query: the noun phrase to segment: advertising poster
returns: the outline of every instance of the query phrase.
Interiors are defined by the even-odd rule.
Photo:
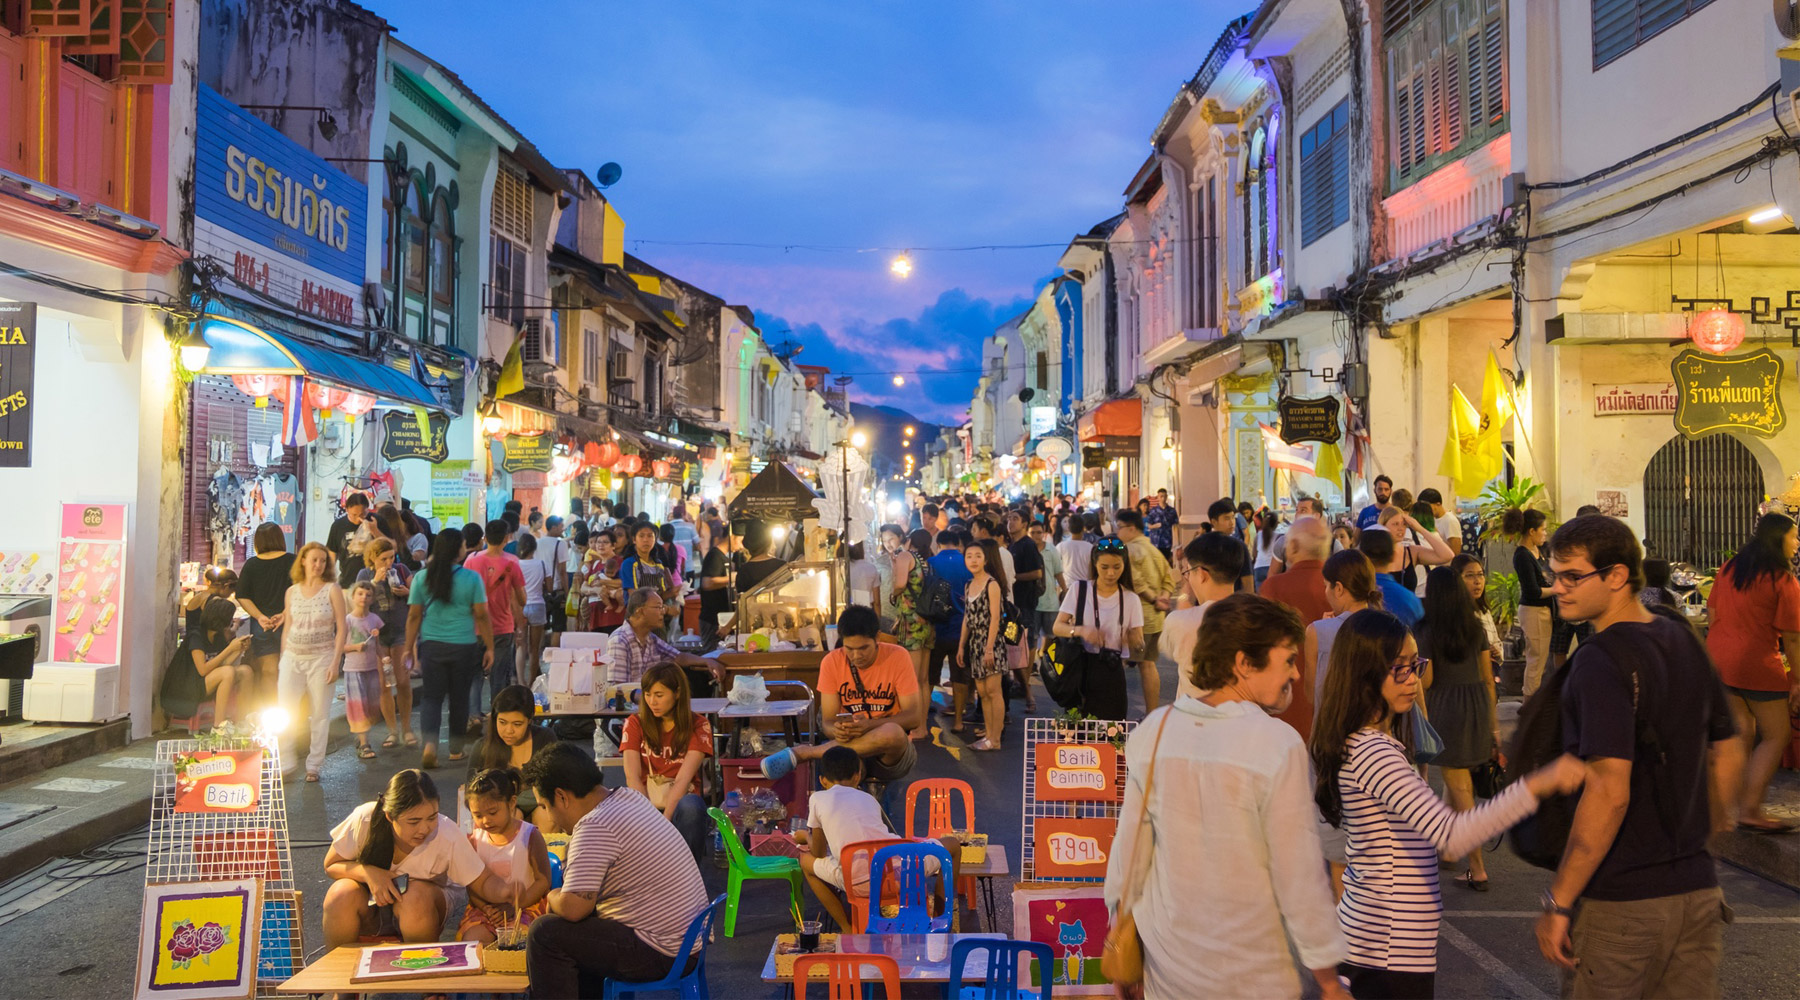
[[[35,397],[34,372],[37,304],[28,302],[0,302],[0,467],[29,467],[31,463],[31,432]]]
[[[177,755],[175,762],[176,779],[174,811],[178,813],[243,813],[255,809],[258,804],[263,758],[262,750],[236,750],[232,751],[201,751]]]
[[[56,633],[52,658],[54,662],[111,665],[120,663],[119,636],[124,572],[126,504],[62,504],[61,539],[58,550],[55,604]]]
[[[1013,900],[1013,938],[1049,945],[1055,960],[1047,978],[1032,959],[1029,985],[1054,987],[1055,996],[1112,996],[1111,989],[1101,970],[1101,959],[1111,922],[1101,886],[1049,886],[1025,884],[1015,889]]]
[[[457,527],[470,519],[470,489],[465,480],[465,476],[470,470],[471,460],[444,461],[431,467],[431,508],[433,515],[439,522],[440,529]]]
[[[1104,744],[1072,744],[1051,743],[1035,745],[1036,764],[1035,779],[1037,801],[1096,801],[1117,802],[1121,797],[1117,763],[1118,752],[1114,747]]]

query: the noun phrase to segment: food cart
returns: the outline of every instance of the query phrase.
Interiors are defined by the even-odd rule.
[[[777,525],[798,524],[806,539],[803,559],[784,565],[756,586],[738,594],[731,625],[732,631],[715,655],[730,673],[761,672],[767,681],[794,679],[816,688],[819,665],[835,631],[835,621],[848,595],[843,562],[832,558],[833,545],[818,528],[817,494],[783,463],[773,462],[764,467],[726,507],[735,531],[741,532],[741,525],[755,520]]]

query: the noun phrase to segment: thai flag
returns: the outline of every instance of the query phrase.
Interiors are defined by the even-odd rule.
[[[1309,443],[1290,445],[1283,441],[1277,432],[1265,424],[1259,424],[1265,443],[1265,452],[1270,468],[1309,475],[1315,474],[1315,447]]]
[[[311,441],[317,434],[312,411],[306,400],[305,383],[303,376],[288,376],[288,390],[284,404],[282,434],[283,444],[289,447],[298,447]]]

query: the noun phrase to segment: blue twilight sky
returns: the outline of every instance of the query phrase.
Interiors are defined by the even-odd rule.
[[[677,2],[630,4],[543,0],[498,5],[447,0],[363,0],[408,42],[454,70],[557,164],[593,170],[609,159],[623,165],[623,180],[609,192],[626,221],[627,249],[667,271],[756,312],[769,341],[805,344],[798,360],[856,374],[852,399],[903,406],[925,419],[954,423],[966,412],[984,335],[1029,304],[1030,295],[1054,273],[1061,244],[1120,209],[1120,193],[1149,151],[1148,136],[1183,81],[1190,78],[1228,20],[1254,5],[1248,0],[1127,0],[1114,4],[1062,2]],[[915,252],[910,280],[889,276],[890,252],[820,251],[796,246],[943,247],[993,244],[1057,244],[1039,249]],[[787,250],[677,245],[681,240],[774,244]],[[890,372],[941,369],[893,387]]]

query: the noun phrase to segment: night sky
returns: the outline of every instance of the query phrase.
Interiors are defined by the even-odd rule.
[[[400,38],[454,70],[556,164],[593,170],[610,159],[623,165],[623,179],[608,193],[626,220],[627,249],[672,274],[756,311],[768,341],[804,344],[799,360],[854,374],[853,400],[906,407],[925,419],[954,423],[966,413],[983,335],[1027,306],[1070,238],[1120,210],[1120,193],[1149,151],[1148,136],[1183,81],[1190,78],[1226,23],[1249,6],[1210,0],[1130,0],[1124,3],[703,3],[625,4],[539,0],[517,4],[376,0],[364,4],[391,22]],[[912,278],[898,281],[887,270],[894,249],[914,247]],[[928,250],[997,244],[1053,244],[1035,249]],[[909,373],[904,388],[891,384],[896,369]],[[771,244],[767,247],[706,246],[701,243]]]

